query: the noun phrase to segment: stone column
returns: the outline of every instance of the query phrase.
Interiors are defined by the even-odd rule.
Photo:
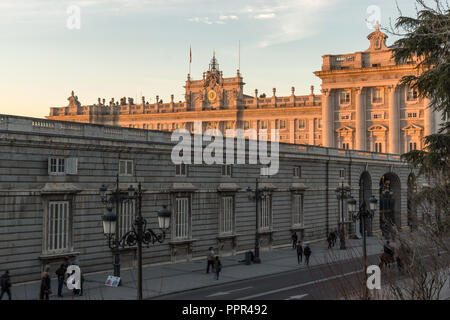
[[[324,147],[334,147],[334,106],[333,106],[331,94],[330,95],[331,90],[325,88],[322,92],[322,143]]]
[[[389,112],[389,144],[388,152],[394,154],[400,154],[399,141],[399,129],[400,125],[399,112],[399,108],[397,103],[396,94],[396,87],[393,85],[387,87],[388,96]]]
[[[436,132],[435,129],[435,117],[432,112],[432,110],[430,107],[430,102],[429,98],[425,98],[423,99],[424,117],[424,136],[427,136],[432,134]]]
[[[355,125],[356,133],[356,143],[354,148],[358,150],[366,150],[366,115],[365,100],[365,96],[363,93],[363,89],[364,88],[360,87],[355,88],[356,96],[356,100],[355,98],[356,105],[355,109],[356,113]]]
[[[295,130],[296,132],[295,123],[295,119],[290,119],[289,122],[289,143],[295,144]]]
[[[308,119],[307,121],[309,136],[309,143],[310,145],[314,145],[314,132],[315,130],[314,125],[315,123],[314,118],[310,118],[312,119]]]

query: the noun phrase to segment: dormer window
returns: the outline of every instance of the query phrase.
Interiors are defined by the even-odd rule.
[[[351,94],[349,90],[344,90],[340,92],[339,99],[339,103],[342,105],[346,105],[350,103],[350,98]]]

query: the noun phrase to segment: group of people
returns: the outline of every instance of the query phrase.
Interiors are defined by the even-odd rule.
[[[222,268],[222,265],[219,256],[215,255],[215,253],[213,247],[209,247],[207,255],[207,264],[206,273],[208,274],[211,268],[212,268],[215,274],[215,279],[217,280],[219,279],[219,275]]]
[[[63,287],[70,275],[66,272],[70,265],[77,265],[79,268],[79,262],[76,258],[71,262],[69,257],[65,257],[64,261],[56,271],[56,274],[58,282],[58,297],[63,297],[62,293]],[[51,285],[50,266],[46,265],[43,272],[41,276],[39,296],[38,295],[39,300],[49,300],[49,296],[52,294]],[[12,297],[11,292],[11,287],[12,285],[9,270],[6,270],[0,278],[0,286],[1,290],[0,299],[1,300],[6,292],[10,301]],[[84,279],[81,273],[80,289],[73,289],[73,295],[82,295],[83,283]],[[76,271],[73,269],[72,274]]]
[[[328,234],[327,239],[328,245],[328,249],[330,249],[335,246],[336,242],[339,237],[339,233],[336,228]]]
[[[70,257],[64,257],[64,262],[60,266],[55,272],[58,282],[58,297],[63,297],[62,292],[65,283],[67,286],[67,281],[70,276],[67,271],[70,265],[75,265],[79,267],[79,262],[77,258],[70,262]],[[50,266],[46,265],[44,269],[44,272],[42,273],[40,291],[39,300],[49,300],[49,296],[52,292],[51,287]],[[81,272],[80,289],[73,288],[72,291],[73,295],[77,296],[81,296],[83,292],[83,286],[84,278]],[[72,270],[72,274],[74,274],[76,270]]]
[[[303,261],[303,254],[305,257],[305,264],[309,266],[309,261],[312,251],[308,242],[307,242],[303,248],[302,241],[299,241],[296,233],[295,231],[292,235],[292,249],[296,249],[297,255],[298,264]]]

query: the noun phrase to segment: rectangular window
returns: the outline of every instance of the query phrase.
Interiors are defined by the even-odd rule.
[[[265,194],[265,195],[260,201],[260,210],[259,229],[262,230],[270,230],[272,223],[272,208],[271,195],[269,194]]]
[[[342,143],[342,149],[348,149],[346,150],[350,149],[349,143],[344,143],[346,142]]]
[[[183,163],[176,165],[175,170],[175,175],[178,176],[187,176],[188,170],[188,168],[187,164]]]
[[[415,142],[410,142],[409,145],[409,151],[417,150],[417,143]]]
[[[119,228],[119,237],[121,237],[127,233],[127,232],[132,230],[135,219],[135,214],[136,202],[133,200],[129,201],[126,201],[122,202],[120,209],[120,215],[118,220]]]
[[[382,94],[382,89],[380,88],[372,88],[372,103],[376,104],[378,103],[382,103],[383,99]]]
[[[350,113],[346,113],[344,114],[340,114],[340,120],[351,120],[351,115]]]
[[[382,143],[380,142],[376,142],[374,145],[374,152],[380,153],[384,152],[382,150]]]
[[[301,194],[294,194],[293,197],[293,207],[292,205],[293,211],[293,226],[303,226],[303,195]]]
[[[344,179],[345,177],[345,169],[339,169],[339,175],[340,179]]]
[[[224,176],[231,177],[232,175],[232,165],[222,165],[221,170],[222,168],[221,173],[221,175]]]
[[[224,196],[221,198],[221,202],[220,229],[220,233],[223,234],[233,234],[234,228],[234,200],[233,196]]]
[[[189,227],[190,221],[189,209],[190,211],[189,204],[189,197],[185,197],[181,198],[176,198],[176,207],[174,229],[174,235],[175,239],[185,239],[189,238]]]
[[[407,117],[410,118],[417,118],[417,112],[409,112],[408,114],[407,112]]]
[[[132,176],[133,174],[133,160],[120,160],[119,163],[119,175],[122,176]]]
[[[341,105],[344,104],[349,104],[350,102],[350,91],[346,90],[344,90],[340,92],[339,98],[339,102]]]
[[[280,120],[279,123],[279,129],[286,129],[286,120]]]
[[[250,127],[250,122],[248,121],[244,121],[244,129],[249,129]]]
[[[372,118],[373,120],[377,120],[384,119],[384,114],[382,113],[372,113]]]
[[[297,178],[300,178],[301,176],[301,167],[299,166],[295,167],[294,166],[293,172],[293,176]]]
[[[408,88],[407,91],[407,99],[408,103],[410,101],[416,101],[418,98],[418,94],[417,90],[412,88]]]
[[[268,122],[267,120],[263,120],[262,122],[261,120],[261,129],[267,129],[268,127]]]
[[[50,201],[48,205],[48,209],[46,223],[46,228],[45,232],[46,236],[46,243],[44,251],[48,253],[56,253],[61,252],[70,251],[71,245],[70,216],[69,201]]]
[[[299,129],[303,129],[306,128],[306,120],[304,119],[299,119],[298,122],[298,127]]]
[[[322,119],[319,119],[318,122],[318,128],[321,129],[322,127]]]
[[[51,157],[49,158],[48,159],[48,172],[50,175],[77,174],[78,164],[78,159],[76,158],[67,158]]]

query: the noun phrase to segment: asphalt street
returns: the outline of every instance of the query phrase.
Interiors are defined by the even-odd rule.
[[[308,268],[300,268],[296,270],[220,285],[212,286],[205,288],[156,297],[152,298],[158,300],[323,300],[334,300],[345,299],[351,295],[355,294],[355,290],[360,287],[359,283],[364,282],[363,268],[361,259],[353,259],[327,264],[318,265]],[[369,264],[377,264],[377,259],[378,255],[373,255],[368,257]]]

